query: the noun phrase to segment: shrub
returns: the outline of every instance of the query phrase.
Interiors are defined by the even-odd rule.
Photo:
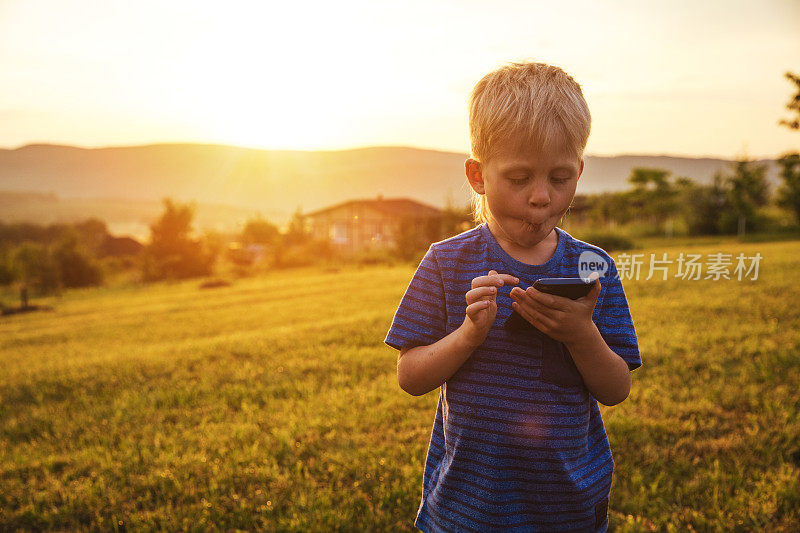
[[[55,248],[53,252],[53,259],[58,269],[61,286],[66,287],[79,287],[94,286],[102,284],[103,274],[101,267],[90,255],[87,251],[81,248],[76,237],[72,235],[62,240]]]
[[[17,248],[13,259],[15,267],[20,274],[20,281],[33,289],[40,295],[50,294],[57,291],[60,284],[58,267],[49,250],[46,246],[38,243],[24,242]]]
[[[594,233],[581,236],[581,240],[593,245],[599,247],[608,252],[618,250],[625,250],[634,248],[634,242],[627,238],[616,234],[602,233]]]
[[[332,261],[336,254],[331,243],[327,240],[313,239],[302,243],[286,244],[277,247],[274,251],[272,267],[276,268],[286,268],[315,265]]]
[[[8,285],[14,282],[17,278],[18,274],[16,271],[13,259],[13,255],[10,249],[0,249],[0,286],[4,285]]]
[[[204,276],[211,273],[218,251],[215,247],[189,237],[192,230],[192,222],[195,208],[194,204],[180,205],[166,198],[164,202],[165,210],[161,217],[150,226],[151,232],[150,242],[144,250],[142,264],[144,280],[177,279]]]

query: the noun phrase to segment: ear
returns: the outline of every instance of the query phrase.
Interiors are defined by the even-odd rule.
[[[477,161],[469,157],[465,162],[465,172],[470,185],[477,194],[485,194],[485,186],[482,175],[481,164]]]
[[[582,157],[580,160],[580,165],[578,177],[576,181],[580,179],[581,176],[584,169],[584,160]]]

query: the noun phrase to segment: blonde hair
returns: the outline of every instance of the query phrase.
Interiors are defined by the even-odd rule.
[[[472,158],[484,165],[503,148],[518,149],[523,147],[540,151],[556,149],[582,157],[589,137],[591,122],[591,116],[580,86],[572,77],[558,67],[538,62],[512,62],[485,75],[474,87],[469,100],[469,123]],[[487,222],[492,218],[484,196],[472,190],[473,215],[476,222]]]

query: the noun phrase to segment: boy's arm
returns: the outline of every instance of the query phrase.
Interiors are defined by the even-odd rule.
[[[615,405],[622,402],[628,397],[631,385],[630,370],[627,362],[610,348],[601,335],[594,323],[585,336],[564,343],[569,350],[575,364],[582,376],[586,386],[592,394],[598,401],[607,406]]]
[[[581,374],[585,385],[596,399],[605,405],[615,405],[625,400],[629,394],[631,385],[630,370],[638,365],[638,356],[629,356],[628,361],[610,348],[592,317],[602,288],[599,278],[591,291],[584,297],[574,300],[541,292],[532,287],[525,290],[512,289],[510,295],[515,300],[512,306],[539,330],[554,339],[562,342],[568,349],[576,366]],[[627,311],[627,305],[619,280],[607,280],[609,287],[616,285],[614,307],[625,305],[627,319],[617,318],[622,327],[629,325],[633,336],[633,327]],[[627,333],[610,335],[627,338]]]
[[[456,372],[478,346],[470,341],[464,325],[460,327],[433,344],[401,349],[397,365],[398,382],[401,388],[408,393],[415,396],[423,395],[440,386]]]
[[[609,266],[607,276],[602,280],[606,286],[602,306],[598,311],[596,320],[592,320],[582,334],[564,341],[573,356],[573,360],[582,375],[584,382],[598,401],[606,405],[614,405],[623,401],[628,397],[631,387],[630,372],[641,365],[637,337],[624,289],[614,260],[608,256]]]

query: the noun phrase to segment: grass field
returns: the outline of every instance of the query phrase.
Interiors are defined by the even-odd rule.
[[[412,398],[396,385],[396,352],[382,342],[414,267],[366,267],[337,273],[302,269],[235,281],[231,287],[199,290],[199,281],[66,292],[60,299],[44,299],[55,311],[0,317],[0,530],[73,529],[372,530],[410,530],[419,504],[424,461],[439,391]],[[619,406],[602,409],[616,464],[610,511],[611,527],[618,531],[796,531],[800,526],[800,290],[796,281],[800,241],[743,243],[732,242],[664,248],[655,245],[638,253],[726,253],[762,254],[758,280],[624,280],[645,366],[634,372],[631,396]]]

